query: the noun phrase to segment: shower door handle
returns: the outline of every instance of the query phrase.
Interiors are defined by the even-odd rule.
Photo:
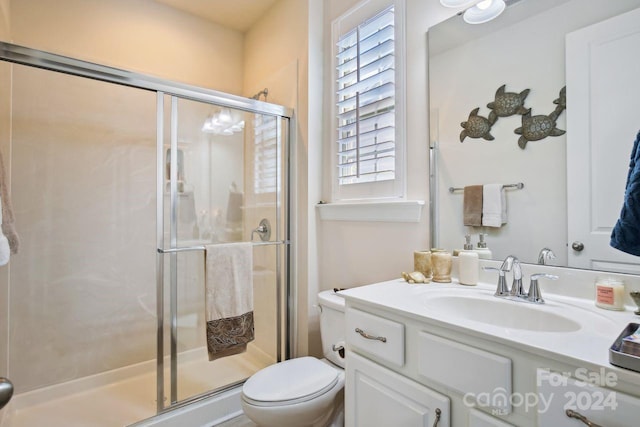
[[[12,383],[6,378],[1,377],[0,380],[0,410],[11,400],[13,393],[14,388]]]

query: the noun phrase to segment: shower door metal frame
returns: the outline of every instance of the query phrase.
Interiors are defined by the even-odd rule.
[[[292,169],[291,154],[294,149],[295,123],[293,110],[286,107],[191,85],[184,84],[72,58],[5,42],[0,42],[0,60],[3,61],[140,89],[157,92],[157,178],[156,183],[158,195],[156,214],[157,227],[156,240],[157,247],[156,266],[157,342],[157,414],[180,407],[209,396],[212,392],[190,398],[175,405],[177,392],[176,377],[177,373],[176,350],[177,313],[173,306],[176,302],[175,295],[177,252],[205,249],[200,247],[190,248],[178,248],[175,233],[177,222],[175,196],[177,189],[177,156],[171,156],[171,170],[170,189],[172,203],[170,217],[171,225],[170,248],[164,248],[164,95],[172,96],[172,117],[171,132],[174,133],[177,98],[187,99],[223,107],[232,108],[252,113],[268,115],[287,120],[288,126],[284,149],[282,169],[284,173],[284,182],[279,182],[277,196],[282,205],[277,211],[278,228],[283,219],[282,241],[262,243],[282,245],[282,255],[277,251],[277,263],[284,266],[284,274],[277,272],[277,361],[289,358],[295,345],[295,323],[293,317],[297,311],[291,272],[291,208],[292,204],[291,183]],[[172,272],[171,303],[171,405],[164,407],[164,254],[169,254]],[[171,134],[171,149],[177,148],[177,136]],[[278,120],[278,133],[282,132],[280,120]],[[282,340],[283,330],[287,336]]]

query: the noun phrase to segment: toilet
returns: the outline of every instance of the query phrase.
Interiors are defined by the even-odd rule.
[[[287,360],[265,368],[257,372],[245,382],[242,389],[241,402],[245,415],[260,426],[269,427],[337,427],[343,425],[343,391],[345,379],[344,366],[344,315],[345,305],[344,298],[331,291],[322,291],[318,296],[318,304],[320,308],[320,327],[324,359],[304,357]]]

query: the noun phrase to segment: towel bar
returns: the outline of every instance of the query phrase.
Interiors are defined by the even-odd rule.
[[[504,190],[505,189],[510,188],[518,189],[519,190],[524,188],[524,183],[520,182],[519,183],[511,184],[507,184],[503,185]],[[454,193],[456,191],[463,191],[465,187],[449,187],[449,191],[450,193]]]
[[[182,247],[165,249],[159,248],[157,250],[158,253],[162,254],[182,252],[195,251],[203,251],[206,249],[205,246],[194,246],[190,247]],[[289,241],[274,241],[270,242],[253,242],[252,244],[255,246],[265,246],[272,245],[289,244]]]

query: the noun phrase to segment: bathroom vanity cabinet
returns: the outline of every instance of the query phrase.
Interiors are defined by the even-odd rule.
[[[586,424],[565,414],[566,409],[572,409],[597,424],[609,427],[626,427],[638,425],[640,417],[640,374],[615,367],[607,363],[600,364],[578,359],[561,346],[551,350],[521,341],[529,336],[505,325],[501,335],[440,319],[421,307],[422,295],[439,285],[416,286],[394,281],[353,289],[346,292],[346,342],[347,352],[345,398],[346,405],[345,422],[346,427],[402,426],[503,427],[579,427]],[[590,340],[594,352],[601,352],[606,361],[609,341],[601,335]],[[572,338],[567,338],[566,345],[571,347],[573,339],[586,339],[575,332]],[[436,424],[435,409],[441,413]],[[385,295],[391,288],[394,293]]]
[[[349,357],[349,364],[346,381],[351,384],[345,397],[347,410],[346,425],[363,427],[378,426],[427,426],[450,427],[449,398],[444,395],[422,385],[353,352]]]

